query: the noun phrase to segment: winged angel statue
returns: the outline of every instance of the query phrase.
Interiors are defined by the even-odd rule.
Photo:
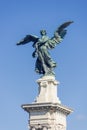
[[[66,27],[68,27],[72,22],[73,24],[73,21],[70,21],[66,22],[59,26],[55,32],[54,31],[54,36],[51,38],[50,38],[46,35],[46,33],[47,35],[46,30],[42,30],[40,31],[41,37],[41,38],[36,37],[38,36],[32,35],[26,35],[22,40],[17,43],[17,45],[22,45],[26,44],[30,42],[33,42],[33,48],[35,48],[34,53],[33,51],[32,56],[37,58],[36,60],[35,67],[35,71],[40,74],[45,75],[55,75],[53,69],[54,71],[55,66],[56,68],[56,63],[51,57],[49,52],[49,48],[50,49],[56,48],[54,47],[61,42],[64,38],[67,32]]]

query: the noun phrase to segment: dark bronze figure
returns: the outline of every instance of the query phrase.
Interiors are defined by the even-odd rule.
[[[56,63],[55,62],[51,57],[48,50],[51,49],[55,48],[55,46],[61,42],[64,38],[67,32],[67,30],[65,28],[71,24],[72,22],[73,24],[73,21],[69,21],[62,24],[62,25],[58,27],[56,31],[54,32],[54,36],[51,38],[49,38],[46,34],[46,30],[42,30],[40,31],[41,37],[41,38],[36,37],[38,36],[30,35],[26,35],[22,40],[17,43],[17,45],[22,45],[26,44],[30,42],[33,42],[33,46],[35,49],[35,50],[32,55],[33,57],[37,57],[35,65],[35,71],[40,74],[47,75],[54,75],[54,72],[53,71],[56,66]]]

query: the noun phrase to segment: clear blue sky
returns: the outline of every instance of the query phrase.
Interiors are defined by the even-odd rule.
[[[56,28],[62,23],[69,20],[73,20],[75,23],[68,27],[68,32],[65,38],[61,44],[57,46],[54,50],[51,51],[53,57],[58,64],[58,66],[55,71],[57,80],[60,81],[58,92],[59,97],[62,103],[63,104],[68,106],[74,109],[73,113],[67,117],[67,124],[68,122],[67,130],[87,130],[87,100],[86,102],[87,96],[87,13],[87,0],[68,0],[64,1],[60,0],[36,0],[38,1],[32,0],[0,0],[0,130],[28,130],[27,125],[28,127],[28,114],[21,109],[20,105],[27,103],[32,103],[37,95],[37,87],[36,80],[40,77],[34,71],[35,59],[32,58],[32,51],[33,53],[32,43],[26,44],[28,45],[17,47],[16,43],[27,34],[34,34],[40,37],[39,31],[43,28],[47,30],[49,38],[50,36],[51,38]]]

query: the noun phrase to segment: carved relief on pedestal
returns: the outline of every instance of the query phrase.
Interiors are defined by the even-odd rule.
[[[55,130],[66,130],[66,127],[62,124],[56,124],[55,126]]]
[[[39,125],[37,126],[31,127],[30,130],[48,130],[48,127],[47,126],[43,126]]]
[[[48,128],[44,126],[43,129],[44,130],[48,130]]]
[[[37,130],[35,129],[37,128],[33,127],[29,130]]]

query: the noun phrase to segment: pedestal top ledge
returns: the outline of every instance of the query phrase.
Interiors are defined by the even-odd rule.
[[[56,111],[57,110],[62,112],[66,114],[67,115],[71,113],[72,112],[74,111],[72,109],[65,106],[61,104],[57,103],[53,103],[49,102],[50,103],[36,103],[28,104],[24,104],[21,106],[24,110],[28,112],[28,113],[32,111],[38,111],[49,110],[49,109],[53,111]]]

